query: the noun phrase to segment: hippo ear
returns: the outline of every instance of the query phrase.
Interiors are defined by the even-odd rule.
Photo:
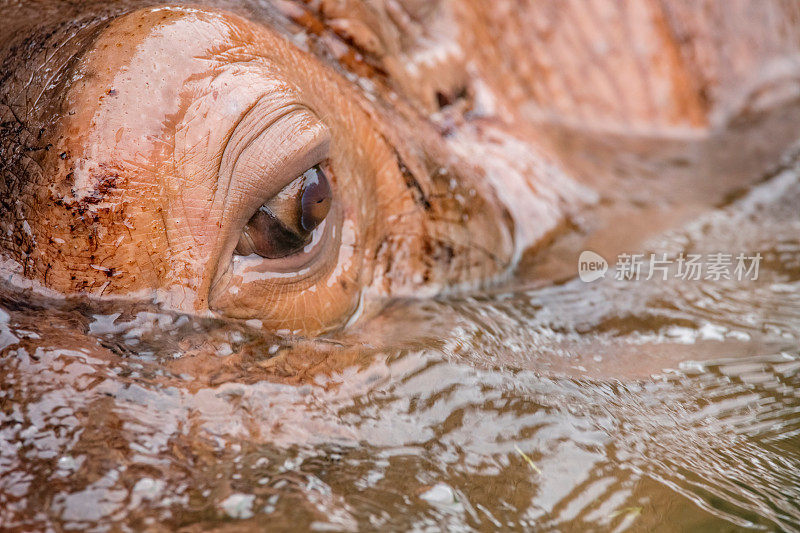
[[[468,92],[467,56],[458,42],[460,31],[471,31],[456,20],[456,12],[447,3],[440,0],[408,0],[385,2],[346,1],[307,3],[301,10],[292,3],[285,7],[285,14],[311,34],[325,33],[323,45],[329,47],[332,56],[342,58],[334,67],[348,69],[360,77],[388,85],[426,115],[445,107],[440,102],[452,103]]]

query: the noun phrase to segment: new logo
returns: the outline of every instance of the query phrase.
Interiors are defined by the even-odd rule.
[[[578,274],[580,279],[584,282],[591,282],[603,277],[608,269],[608,263],[601,255],[589,250],[585,250],[580,255],[578,261]]]

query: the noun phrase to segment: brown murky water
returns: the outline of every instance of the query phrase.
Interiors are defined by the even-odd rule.
[[[378,320],[343,337],[313,341],[273,338],[242,324],[223,324],[171,314],[139,304],[97,304],[50,300],[5,289],[0,303],[0,525],[15,530],[201,529],[430,530],[552,529],[647,530],[800,529],[800,181],[798,168],[791,166],[730,202],[651,240],[640,251],[758,251],[764,256],[758,281],[598,281],[585,284],[572,275],[557,283],[467,298],[394,303]]]

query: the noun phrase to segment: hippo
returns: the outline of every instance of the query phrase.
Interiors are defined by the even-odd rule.
[[[800,375],[799,164],[796,141],[800,116],[800,5],[784,0],[84,0],[0,0],[0,530],[18,531],[80,530],[219,531],[595,530],[799,529],[797,441]],[[620,252],[728,252],[764,253],[759,281],[581,279],[576,268],[584,250],[609,260]]]
[[[669,204],[673,209],[711,202],[752,179],[791,145],[797,111],[786,111],[797,99],[798,8],[790,3],[705,1],[702,10],[690,2],[483,2],[476,0],[195,1],[35,2],[3,2],[0,38],[0,252],[5,280],[48,294],[80,294],[103,300],[140,298],[179,312],[257,322],[267,329],[311,336],[342,328],[374,312],[390,299],[451,293],[500,283],[521,268],[550,277],[565,266],[528,260],[590,209],[611,198],[630,206]],[[651,227],[658,215],[644,210],[642,226]],[[606,225],[622,233],[611,215]]]

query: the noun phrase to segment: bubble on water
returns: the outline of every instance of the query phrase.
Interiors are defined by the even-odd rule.
[[[1,308],[0,309],[0,350],[4,350],[6,348],[19,342],[18,337],[13,334],[9,328],[10,316],[8,312]]]
[[[81,462],[75,460],[75,458],[71,456],[63,456],[58,459],[58,464],[59,468],[66,470],[76,470]]]
[[[269,514],[275,511],[277,502],[279,498],[278,494],[274,494],[267,499],[267,504],[264,506],[263,511],[265,514]]]
[[[131,501],[130,507],[135,508],[144,500],[153,501],[158,499],[163,492],[166,484],[163,480],[158,480],[147,477],[145,478],[141,478],[134,486],[132,490]]]
[[[730,330],[726,335],[726,337],[739,341],[745,342],[751,340],[751,335],[745,332],[736,330]]]
[[[432,504],[439,505],[452,505],[457,503],[457,498],[455,493],[451,487],[443,483],[438,483],[428,490],[420,494],[420,498]]]
[[[235,519],[246,519],[251,518],[254,514],[252,509],[255,498],[254,495],[239,493],[235,493],[230,496],[221,502],[221,506],[228,516]]]
[[[702,339],[707,340],[712,340],[721,341],[725,340],[725,335],[727,331],[727,328],[709,323],[705,323],[699,330],[699,335]]]

